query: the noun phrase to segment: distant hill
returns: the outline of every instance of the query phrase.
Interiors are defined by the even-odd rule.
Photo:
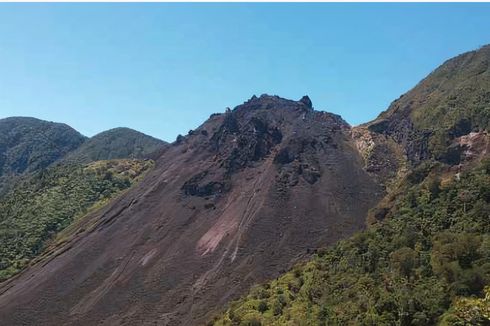
[[[58,233],[79,219],[91,209],[100,208],[123,190],[129,188],[139,177],[153,166],[153,160],[146,160],[154,153],[158,153],[167,143],[128,128],[115,128],[99,134],[91,138],[87,138],[65,124],[54,123],[32,118],[8,118],[0,120],[0,168],[3,173],[0,177],[0,281],[9,278],[21,270],[34,258],[44,251],[49,244],[56,239]]]
[[[115,128],[100,133],[90,138],[86,141],[77,149],[72,153],[66,157],[66,161],[85,163],[94,161],[125,158],[147,158],[153,153],[159,150],[168,143],[129,128]]]
[[[30,117],[11,117],[0,120],[0,194],[4,193],[14,185],[20,176],[35,172],[47,167],[53,163],[62,161],[66,163],[81,163],[85,164],[93,161],[126,158],[137,158],[142,159],[150,157],[152,153],[158,153],[167,143],[129,128],[116,128],[102,132],[90,138],[84,136],[66,124],[50,122]]]
[[[87,138],[66,124],[50,122],[28,117],[9,117],[11,118],[0,119],[0,194],[6,186],[10,179],[11,183],[19,175],[44,168],[80,146]]]

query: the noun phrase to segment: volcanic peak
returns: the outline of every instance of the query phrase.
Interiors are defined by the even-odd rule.
[[[248,100],[241,105],[237,106],[234,110],[253,109],[270,109],[274,108],[289,109],[297,109],[301,108],[306,109],[312,109],[312,103],[309,97],[305,95],[298,101],[287,99],[274,95],[263,94],[259,97],[254,95]]]

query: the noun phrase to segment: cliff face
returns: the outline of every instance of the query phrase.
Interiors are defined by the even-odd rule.
[[[374,206],[382,195],[382,189],[370,174],[363,170],[364,162],[351,135],[350,127],[338,116],[314,110],[308,97],[295,101],[263,95],[224,113],[213,115],[201,126],[165,149],[157,161],[154,169],[134,188],[104,209],[91,215],[82,228],[57,251],[0,288],[0,319],[8,324],[79,325],[125,325],[144,324],[185,325],[202,324],[232,298],[236,298],[253,284],[277,276],[294,262],[321,247],[331,244],[363,228],[368,209]]]
[[[488,131],[490,127],[490,44],[475,51],[468,52],[446,61],[408,92],[392,102],[388,109],[382,113],[373,121],[353,128],[353,136],[359,149],[366,160],[366,169],[384,183],[389,183],[399,174],[403,174],[427,160],[434,160],[451,165],[463,164],[476,156],[468,156],[470,145],[465,140],[471,133],[473,138],[478,135],[479,142],[488,142]]]

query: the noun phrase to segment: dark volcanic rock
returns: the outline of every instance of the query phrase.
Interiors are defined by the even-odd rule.
[[[308,108],[312,108],[312,102],[308,96],[303,96],[300,100],[301,103],[305,104]]]
[[[436,159],[447,162],[455,162],[453,154],[445,152],[448,146],[457,138],[475,132],[490,129],[489,109],[490,101],[490,68],[488,62],[490,62],[490,44],[475,51],[467,52],[449,60],[440,66],[411,90],[392,103],[387,110],[372,122],[365,125],[372,132],[388,136],[400,145],[409,163],[414,166],[427,159]],[[448,161],[448,155],[453,157]]]
[[[395,117],[388,120],[377,121],[369,125],[368,128],[371,131],[389,136],[405,149],[405,154],[411,163],[416,164],[431,157],[431,154],[429,150],[429,139],[432,133],[430,130],[420,130],[414,127],[413,123],[409,118],[399,117]]]
[[[218,195],[225,191],[227,187],[226,181],[221,182],[215,181],[208,181],[207,183],[205,179],[208,174],[208,171],[203,171],[194,176],[184,183],[182,190],[185,195],[195,196],[206,197],[214,195]]]

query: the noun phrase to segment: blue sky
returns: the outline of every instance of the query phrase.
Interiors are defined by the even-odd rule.
[[[223,112],[226,106],[234,107],[252,96],[267,93],[297,100],[308,93],[316,109],[338,113],[353,125],[370,120],[445,60],[458,54],[490,43],[490,4],[429,4],[425,3],[373,4],[264,4],[18,4],[2,3],[0,7],[0,118],[8,116],[30,116],[66,123],[88,136],[116,126],[127,126],[171,142],[176,136],[198,126],[213,112]]]

